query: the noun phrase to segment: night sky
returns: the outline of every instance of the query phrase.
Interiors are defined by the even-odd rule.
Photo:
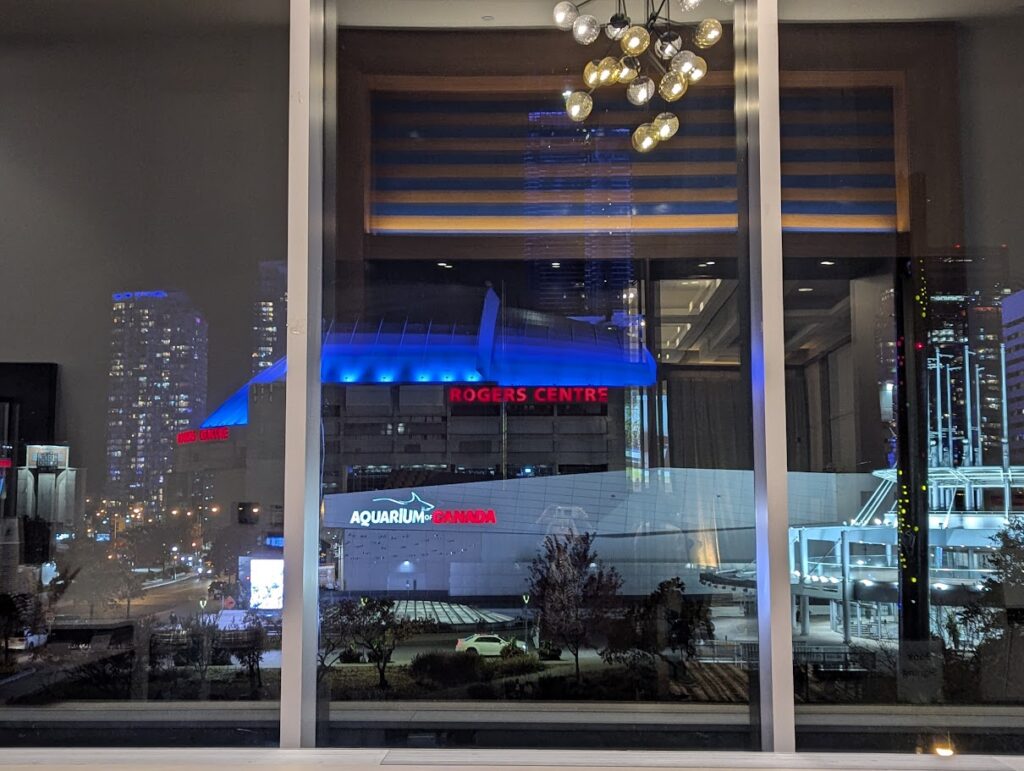
[[[72,464],[87,467],[90,493],[99,493],[103,482],[112,292],[161,289],[185,291],[209,323],[209,406],[214,407],[250,377],[250,312],[260,261],[286,258],[287,84],[287,38],[284,32],[253,31],[187,37],[66,40],[6,48],[0,72],[0,299],[0,361],[49,361],[61,366],[61,406],[57,440],[70,442]]]

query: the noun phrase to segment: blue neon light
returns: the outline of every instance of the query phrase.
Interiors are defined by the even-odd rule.
[[[493,383],[504,386],[648,386],[655,381],[656,365],[650,353],[640,345],[630,345],[620,331],[579,320],[549,317],[560,328],[545,335],[514,326],[504,327],[499,320],[500,299],[489,289],[482,303],[480,322],[476,332],[449,330],[441,334],[381,331],[329,335],[322,348],[321,379],[323,383],[367,384],[432,384]],[[201,427],[246,425],[248,418],[248,397],[250,385],[284,381],[287,361],[282,359],[261,372],[232,395],[208,417]]]
[[[126,301],[134,299],[153,298],[167,298],[167,292],[160,290],[152,291],[122,292],[113,294],[111,298],[115,301]]]

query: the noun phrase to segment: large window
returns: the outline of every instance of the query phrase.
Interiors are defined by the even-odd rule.
[[[1014,250],[1020,247],[1014,162],[1021,150],[1007,106],[1006,78],[1020,68],[1011,58],[1022,17],[973,15],[933,18],[925,7],[896,2],[889,19],[828,2],[811,9],[795,2],[781,2],[780,44],[783,85],[783,117],[801,115],[782,137],[784,227],[800,210],[828,213],[828,224],[790,223],[785,240],[786,341],[791,561],[798,746],[936,752],[1019,750],[1023,675],[1013,646],[1019,645],[1020,491],[1014,393],[1020,277]],[[885,723],[863,720],[865,706],[887,712]]]
[[[268,375],[284,354],[286,285],[284,209],[287,43],[283,27],[231,27],[197,36],[206,22],[183,15],[186,33],[163,30],[159,19],[129,20],[114,33],[98,8],[77,7],[77,24],[64,27],[58,13],[6,6],[0,77],[3,223],[0,227],[0,626],[0,745],[277,744],[281,630],[283,386]]]
[[[1024,273],[1021,268],[1020,9],[1003,4],[801,2],[759,2],[710,0],[544,3],[329,2],[323,51],[308,6],[293,2],[291,89],[285,4],[208,3],[132,13],[54,18],[19,6],[0,31],[0,330],[0,745],[126,743],[437,747],[774,748],[962,752],[1022,751],[1024,698],[1021,555],[1024,551]]]
[[[751,747],[751,669],[757,636],[751,573],[754,557],[747,269],[738,229],[738,178],[731,43],[702,50],[708,74],[679,101],[631,105],[624,84],[593,91],[593,111],[584,122],[569,119],[565,94],[581,89],[588,60],[623,51],[605,35],[585,49],[567,32],[550,29],[484,30],[468,8],[460,30],[342,28],[338,34],[339,96],[337,251],[325,255],[327,331],[324,347],[320,682],[327,745],[426,742],[438,746],[582,746]],[[646,155],[631,148],[632,129],[668,110],[679,130]],[[371,24],[344,3],[339,17]],[[427,702],[413,713],[395,708],[395,702]],[[414,16],[403,24],[431,27],[431,18]],[[658,75],[645,56],[641,72]]]

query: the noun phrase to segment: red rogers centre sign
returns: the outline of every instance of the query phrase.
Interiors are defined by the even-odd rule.
[[[608,403],[608,387],[592,387],[586,386],[558,387],[552,386],[530,387],[476,386],[451,386],[448,391],[448,403],[453,404],[470,404],[474,403],[487,404],[503,403],[524,404],[549,404]]]

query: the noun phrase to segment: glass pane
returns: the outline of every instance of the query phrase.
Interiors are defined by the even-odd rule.
[[[737,163],[731,42],[706,49],[683,99],[632,106],[624,83],[587,93],[582,81],[588,59],[622,58],[622,43],[599,30],[599,41],[585,49],[551,24],[550,10],[504,5],[507,18],[476,17],[471,8],[429,12],[414,2],[387,16],[365,3],[344,3],[339,42],[337,248],[325,264],[328,329],[324,350],[320,682],[323,745],[752,747],[750,670],[756,662],[747,267],[737,233]],[[693,47],[696,22],[710,15],[729,16],[730,6],[710,0],[679,27],[685,44],[657,23],[658,45]],[[633,150],[631,132],[666,111],[674,116],[656,147]],[[654,54],[642,55],[642,75],[662,78]],[[616,8],[604,2],[593,9],[604,25]],[[574,105],[593,112],[573,122]],[[628,4],[637,21],[642,4]]]
[[[791,527],[798,745],[808,749],[869,749],[937,753],[1021,751],[1024,677],[1016,654],[1020,547],[1020,500],[1014,392],[1021,275],[1015,255],[1024,235],[1016,218],[1020,151],[1014,103],[1005,94],[1022,66],[1015,55],[1024,16],[1008,4],[940,8],[926,3],[858,4],[781,2],[783,162]],[[865,719],[864,706],[884,710],[887,720]]]
[[[213,32],[205,10],[167,7],[113,20],[109,4],[80,3],[69,17],[29,7],[5,7],[0,123],[5,168],[0,186],[2,279],[0,373],[0,745],[275,745],[278,731],[281,537],[283,384],[274,379],[283,361],[287,52],[284,2],[265,26],[228,14]],[[268,416],[253,433],[246,417]]]

